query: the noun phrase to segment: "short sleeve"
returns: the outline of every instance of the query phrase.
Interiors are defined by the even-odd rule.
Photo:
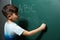
[[[24,30],[24,29],[17,25],[16,24],[13,28],[13,32],[20,36],[23,32]]]

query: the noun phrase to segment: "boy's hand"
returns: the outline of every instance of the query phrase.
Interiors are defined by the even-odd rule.
[[[45,30],[46,26],[45,22],[44,24],[43,22],[41,26],[40,25],[41,30]]]

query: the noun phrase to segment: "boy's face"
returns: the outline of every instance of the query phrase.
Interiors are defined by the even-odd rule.
[[[18,19],[18,15],[14,13],[13,13],[10,18],[10,20],[15,21]]]

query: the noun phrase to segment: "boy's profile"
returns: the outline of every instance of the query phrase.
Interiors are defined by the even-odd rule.
[[[7,4],[7,5],[3,7],[2,11],[3,15],[7,18],[7,22],[6,20],[4,27],[4,32],[5,40],[16,40],[18,39],[14,36],[16,35],[21,36],[22,35],[26,36],[30,36],[35,34],[45,29],[46,25],[45,23],[41,23],[43,24],[38,28],[34,30],[30,31],[28,31],[22,28],[15,23],[13,22],[16,21],[18,18],[18,8],[13,5],[9,4]],[[20,40],[19,38],[18,40]]]

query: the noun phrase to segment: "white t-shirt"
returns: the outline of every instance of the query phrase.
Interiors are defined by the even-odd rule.
[[[6,22],[4,28],[4,34],[5,36],[9,36],[11,39],[15,33],[16,34],[20,36],[23,32],[25,30],[16,24],[17,23],[12,22],[10,23]]]

